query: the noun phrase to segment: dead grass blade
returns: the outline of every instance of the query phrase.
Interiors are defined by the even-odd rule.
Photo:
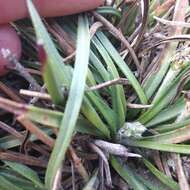
[[[37,138],[43,142],[45,144],[52,148],[53,148],[54,142],[54,140],[45,133],[42,130],[29,120],[27,119],[22,115],[20,116],[18,116],[17,119],[23,126],[33,134],[35,134]]]

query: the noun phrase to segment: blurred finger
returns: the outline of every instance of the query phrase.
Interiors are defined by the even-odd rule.
[[[45,17],[50,17],[67,15],[84,11],[88,10],[93,9],[103,4],[104,0],[33,0],[34,3],[40,14]],[[17,20],[28,16],[28,13],[26,4],[26,0],[0,0],[0,5],[1,9],[0,14],[0,24],[4,23],[8,23],[8,22]]]

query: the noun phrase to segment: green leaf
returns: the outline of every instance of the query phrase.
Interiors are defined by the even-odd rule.
[[[109,126],[116,127],[117,123],[115,119],[115,114],[114,112],[103,99],[95,94],[96,93],[91,92],[87,92],[86,95],[91,102],[94,106],[98,113],[100,113],[105,120],[109,125]],[[84,110],[83,108],[82,110]]]
[[[96,12],[97,11],[99,14],[106,15],[113,15],[117,17],[119,19],[121,19],[121,12],[117,9],[110,6],[104,6],[97,8]]]
[[[84,134],[88,134],[94,136],[102,138],[105,138],[104,134],[94,126],[86,119],[84,117],[80,116],[80,118],[78,118],[76,125],[76,131]]]
[[[45,52],[47,55],[47,62],[45,65],[45,69],[43,74],[44,78],[48,91],[50,94],[55,104],[63,104],[64,102],[64,88],[67,87],[67,89],[70,85],[71,78],[72,74],[72,69],[70,66],[64,65],[61,57],[58,53],[55,47],[40,18],[31,1],[32,0],[27,0],[27,3],[30,14],[36,33],[38,39],[42,39],[44,44]],[[101,128],[104,132],[105,136],[109,137],[109,132],[107,128],[103,123],[97,113],[93,110],[91,105],[87,103],[83,106],[88,109],[88,113],[84,112],[87,116],[90,122],[94,124],[97,128]],[[98,123],[90,119],[95,118],[100,122]],[[86,56],[88,55],[83,55]],[[85,99],[84,102],[86,101]],[[83,111],[85,110],[84,108]]]
[[[8,106],[9,110],[8,108],[7,110],[12,112],[13,114],[22,115],[26,118],[27,118],[33,121],[41,124],[46,126],[47,127],[52,127],[59,128],[63,117],[63,113],[58,111],[45,109],[29,105],[18,103],[2,98],[0,98],[0,107],[4,108],[5,110]],[[109,131],[105,125],[102,121],[97,113],[94,109],[89,102],[87,98],[86,97],[86,101],[84,101],[82,108],[84,115],[87,116],[88,120],[81,116],[78,118],[76,131],[82,132],[86,131],[87,133],[88,134],[100,136],[109,137]],[[3,146],[9,147],[9,142],[6,142],[6,140],[2,142],[1,143],[5,145]]]
[[[16,185],[12,183],[4,177],[0,175],[0,189],[3,190],[12,190],[10,189],[15,190],[25,190],[16,186]]]
[[[7,135],[7,136],[0,138],[0,147],[4,149],[8,149],[16,147],[22,144],[22,143],[18,138],[14,137],[11,135]],[[46,134],[51,135],[52,133],[52,129],[43,129],[43,130]],[[37,140],[36,136],[32,134],[31,133],[30,141],[34,141]]]
[[[161,66],[159,70],[154,76],[153,78],[151,77],[146,81],[144,87],[146,94],[148,98],[148,99],[155,93],[161,82],[164,78],[167,72],[170,65],[170,60],[176,50],[177,45],[176,43],[172,43],[166,47],[165,51],[160,63]]]
[[[156,126],[154,129],[155,130],[160,133],[168,132],[173,130],[181,128],[190,124],[190,120],[189,118],[183,121],[181,121],[174,123],[168,124]]]
[[[157,135],[152,136],[143,138],[143,140],[148,140],[157,142],[161,142],[166,144],[180,143],[186,141],[190,139],[190,126],[186,126],[184,127],[180,127],[182,128],[178,129],[164,133]]]
[[[132,188],[135,190],[148,190],[136,177],[133,173],[131,169],[125,165],[121,164],[113,155],[110,160],[111,160],[111,164],[112,166],[116,171],[130,186]]]
[[[90,122],[100,131],[101,131],[103,135],[107,138],[110,138],[110,132],[108,128],[104,122],[102,120],[98,114],[89,100],[85,97],[81,109],[82,112],[89,121]]]
[[[28,167],[24,165],[12,162],[6,161],[3,162],[15,171],[27,179],[34,183],[35,186],[41,189],[45,189],[44,185],[43,184],[39,178],[36,172]]]
[[[144,184],[147,185],[145,186],[152,190],[166,190],[166,186],[162,184],[161,185],[159,180],[159,182],[154,180],[155,181],[149,180],[148,181],[146,176],[144,177],[143,178],[141,174],[136,174],[137,178]]]
[[[122,86],[121,85],[117,85],[112,87],[111,86],[112,100],[112,105],[114,110],[117,115],[115,115],[115,121],[117,124],[117,126],[113,126],[113,123],[111,124],[113,132],[116,132],[116,129],[122,127],[125,121],[126,113],[126,103],[124,91]],[[107,66],[107,69],[110,75],[109,81],[120,77],[117,70],[111,58],[104,47],[96,37],[95,38],[94,36],[92,41],[95,46],[103,58]]]
[[[175,86],[171,89],[169,90],[167,94],[160,99],[159,102],[158,102],[152,106],[152,107],[142,114],[138,120],[141,123],[145,125],[145,124],[149,122],[155,117],[156,117],[157,114],[168,105],[175,96],[177,92],[177,84],[175,84]]]
[[[91,49],[90,56],[90,65],[92,65],[97,70],[99,75],[101,76],[102,80],[102,82],[108,81],[109,79],[109,73],[105,68],[103,64],[102,64],[100,60],[92,50]]]
[[[85,88],[85,82],[88,70],[89,55],[90,43],[90,35],[89,30],[88,21],[86,16],[79,16],[78,23],[78,28],[77,45],[75,65],[71,85],[67,102],[63,118],[59,132],[52,152],[50,158],[47,169],[46,173],[45,182],[48,189],[52,189],[57,172],[61,166],[64,159],[68,147],[72,139],[73,132],[75,128],[76,123],[81,106],[84,94]]]
[[[171,189],[174,190],[178,190],[180,189],[178,183],[173,180],[161,172],[148,161],[149,160],[143,159],[143,161],[147,168],[157,177],[160,181]]]
[[[123,73],[135,90],[142,104],[147,104],[147,98],[141,86],[136,78],[130,69],[121,57],[117,51],[113,46],[109,40],[107,38],[102,32],[97,32],[97,36],[102,44],[105,48],[114,61]]]
[[[172,152],[184,154],[190,154],[190,145],[178,144],[168,144],[170,143],[166,144],[165,142],[165,144],[160,142],[141,140],[124,139],[123,139],[119,142],[122,144],[127,146],[131,146],[144,148],[156,150],[170,152]]]
[[[184,99],[183,98],[179,98],[173,105],[169,106],[156,115],[151,121],[146,124],[146,127],[151,127],[155,125],[157,125],[163,122],[170,120],[174,118],[178,115],[180,114],[183,109],[185,105]]]
[[[45,109],[36,107],[34,106],[27,106],[27,110],[24,114],[25,117],[33,121],[50,127],[54,127],[59,128],[63,115],[63,113],[58,111]]]
[[[38,188],[35,184],[28,180],[23,177],[18,176],[18,173],[15,172],[11,169],[1,169],[0,174],[2,176],[6,178],[7,180],[16,185],[22,189],[27,190],[39,190],[39,186]]]
[[[63,61],[51,39],[46,29],[41,20],[39,15],[36,10],[31,0],[27,0],[27,4],[30,15],[38,40],[42,40],[43,44],[43,49],[44,47],[45,52],[38,52],[47,55],[42,55],[46,57],[43,64],[43,75],[45,83],[49,93],[51,96],[55,104],[63,104],[64,98],[64,87],[66,86],[68,87],[70,83],[72,74],[71,69],[72,68],[63,64]]]
[[[181,70],[181,71],[177,76],[174,74],[177,77],[173,78],[172,76],[172,79],[174,80],[165,82],[165,85],[161,87],[161,92],[160,90],[158,95],[154,100],[153,98],[152,105],[154,105],[140,116],[139,121],[143,124],[145,124],[150,121],[163,109],[170,103],[172,99],[176,96],[178,88],[181,78],[187,74],[190,67],[190,65],[188,65]],[[167,84],[168,83],[170,84]]]

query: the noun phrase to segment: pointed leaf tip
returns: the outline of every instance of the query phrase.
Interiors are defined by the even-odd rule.
[[[37,45],[37,50],[38,58],[40,62],[42,65],[43,68],[48,59],[46,51],[44,47],[44,44],[42,40],[38,40]]]

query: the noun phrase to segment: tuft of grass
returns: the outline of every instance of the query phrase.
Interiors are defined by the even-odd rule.
[[[94,189],[105,188],[107,184],[111,187],[112,179],[120,177],[123,181],[126,187],[136,190],[143,190],[154,189],[161,190],[169,188],[175,190],[182,189],[181,183],[190,179],[185,174],[186,167],[181,165],[174,159],[172,168],[167,162],[165,155],[173,159],[172,154],[179,153],[182,159],[188,158],[190,153],[190,129],[189,92],[190,88],[189,77],[190,61],[189,57],[190,49],[180,34],[188,35],[189,31],[173,24],[172,31],[167,29],[172,26],[165,27],[154,19],[155,15],[175,22],[188,20],[188,9],[185,0],[181,4],[177,1],[162,1],[159,5],[157,0],[143,0],[140,7],[136,1],[126,2],[118,0],[114,1],[113,5],[101,7],[91,14],[82,13],[78,15],[44,21],[39,15],[31,0],[27,0],[27,5],[32,23],[33,31],[28,20],[15,23],[15,27],[23,36],[24,58],[20,61],[26,63],[24,72],[30,72],[41,88],[40,92],[33,92],[30,88],[25,95],[36,96],[32,99],[15,95],[7,83],[0,89],[6,94],[8,98],[0,97],[0,106],[4,111],[13,113],[16,117],[16,125],[22,127],[20,131],[9,126],[6,119],[0,122],[0,128],[8,132],[0,137],[0,158],[3,162],[0,172],[0,185],[2,189],[30,190],[43,189],[51,190],[65,186],[69,189]],[[155,38],[156,34],[170,39],[167,44],[163,43],[153,48],[152,43],[158,44],[161,39]],[[153,181],[140,173],[149,173]],[[69,47],[74,51],[70,54],[64,50]],[[123,155],[134,156],[126,161]],[[95,143],[96,138],[100,140],[103,145]],[[34,47],[37,43],[37,57]],[[136,154],[130,154],[128,148]],[[91,161],[99,158],[100,162]],[[112,166],[110,173],[108,163]],[[138,168],[134,165],[138,162]],[[187,190],[189,185],[185,184]],[[20,120],[25,119],[25,123]],[[80,180],[80,184],[75,182]],[[22,159],[18,158],[23,155]],[[117,184],[113,184],[118,188]]]

